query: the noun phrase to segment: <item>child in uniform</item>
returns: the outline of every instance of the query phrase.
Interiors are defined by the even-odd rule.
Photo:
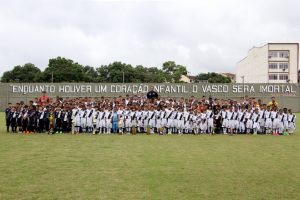
[[[291,109],[290,108],[288,111],[288,130],[289,134],[293,134],[296,127],[296,122],[295,124],[296,119],[296,115],[294,113],[293,114]]]

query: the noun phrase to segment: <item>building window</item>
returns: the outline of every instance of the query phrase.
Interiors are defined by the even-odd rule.
[[[279,76],[279,80],[288,80],[288,75],[286,74],[280,74]]]
[[[279,63],[279,69],[284,69],[284,70],[288,69],[288,63]]]
[[[269,69],[278,69],[278,67],[277,63],[269,63]]]
[[[277,57],[282,58],[289,58],[289,51],[269,51],[268,54],[269,58],[279,58]]]
[[[269,76],[269,80],[278,80],[278,75],[276,74],[270,74]]]
[[[278,57],[278,51],[269,51],[268,56],[269,54],[269,58],[274,58]]]
[[[279,51],[279,57],[282,58],[288,58],[289,56],[289,52],[287,51]]]

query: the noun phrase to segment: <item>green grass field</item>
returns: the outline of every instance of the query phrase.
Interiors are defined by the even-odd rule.
[[[145,199],[160,199],[165,200],[182,199],[239,199],[253,199],[257,200],[276,199],[300,199],[300,124],[298,119],[298,129],[295,135],[289,136],[250,136],[246,135],[234,136],[219,135],[215,136],[191,135],[152,136],[142,135],[133,136],[105,135],[98,136],[88,135],[15,135],[6,133],[4,123],[4,116],[2,112],[1,116],[0,145],[0,199],[52,199],[124,199],[128,200]]]

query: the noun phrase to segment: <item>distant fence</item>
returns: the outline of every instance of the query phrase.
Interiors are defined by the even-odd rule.
[[[205,84],[201,83],[197,84],[187,83],[173,84],[163,83],[165,84],[157,83],[150,84],[146,83],[140,84],[131,83],[127,84],[117,83],[111,84],[113,83],[0,83],[0,107],[3,111],[8,102],[15,103],[21,101],[21,100],[27,103],[36,97],[40,96],[42,91],[46,91],[50,97],[54,97],[58,96],[65,97],[112,97],[129,94],[146,94],[152,85],[162,97],[189,97],[191,96],[200,97],[204,95],[224,99],[232,99],[239,98],[246,95],[260,99],[265,103],[269,102],[271,96],[275,96],[281,107],[287,107],[292,108],[295,112],[300,112],[300,89],[299,84]]]

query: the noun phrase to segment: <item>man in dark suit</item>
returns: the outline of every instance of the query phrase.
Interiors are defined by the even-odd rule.
[[[9,132],[10,122],[11,121],[10,116],[12,105],[11,103],[8,103],[8,107],[5,109],[6,123],[7,128],[7,132]]]
[[[147,99],[148,99],[152,100],[150,101],[153,102],[153,100],[158,98],[158,93],[155,91],[154,86],[151,86],[150,90],[147,94]]]

